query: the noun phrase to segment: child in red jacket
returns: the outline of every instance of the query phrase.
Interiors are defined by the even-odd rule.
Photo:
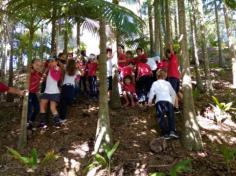
[[[125,77],[123,81],[123,94],[126,102],[124,106],[126,107],[130,104],[132,107],[135,106],[135,100],[137,96],[136,93],[135,87],[135,83],[133,81],[132,77],[128,75],[128,76]]]

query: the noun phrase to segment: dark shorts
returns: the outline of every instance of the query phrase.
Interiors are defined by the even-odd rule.
[[[51,94],[43,93],[40,97],[40,99],[45,99],[49,101],[54,101],[58,103],[59,101],[60,103],[60,94]]]
[[[110,77],[107,77],[107,82],[108,90],[112,90],[112,76],[108,76]]]
[[[180,87],[180,80],[177,78],[172,77],[168,77],[167,80],[169,81],[176,93],[176,95],[179,91]]]

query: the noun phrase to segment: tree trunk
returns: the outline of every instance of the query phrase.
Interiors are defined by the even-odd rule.
[[[219,21],[218,8],[216,0],[214,0],[214,9],[215,11],[216,25],[217,34],[218,46],[219,62],[219,66],[224,67],[225,65],[225,61],[223,57],[222,56],[222,51],[221,38],[219,26]]]
[[[41,29],[41,42],[40,46],[41,44],[40,49],[40,59],[45,59],[43,58],[44,56],[44,24],[42,24]]]
[[[153,10],[151,2],[148,2],[148,14],[149,28],[149,33],[150,37],[149,35],[150,39],[150,53],[152,57],[154,53],[154,49],[153,34],[153,21],[152,8]]]
[[[13,69],[14,51],[13,43],[14,41],[13,42],[14,38],[14,32],[15,26],[13,25],[11,25],[10,40],[10,53],[9,68],[9,73],[8,82],[8,86],[11,87],[13,86],[13,80],[14,74]],[[12,102],[13,100],[13,96],[12,94],[8,94],[7,96],[7,100],[8,102]]]
[[[77,51],[81,50],[80,49],[80,43],[81,43],[80,39],[80,35],[81,31],[80,32],[81,23],[80,19],[77,19],[77,34],[76,38],[77,46]],[[79,53],[78,52],[78,54],[79,54]]]
[[[99,31],[100,39],[100,49],[99,68],[99,108],[98,119],[96,136],[96,140],[94,149],[94,153],[97,153],[102,143],[111,143],[111,134],[110,123],[108,105],[107,85],[107,70],[106,59],[107,61],[106,52],[106,39],[107,41],[106,32],[106,24],[105,22],[102,18],[100,21],[100,27]]]
[[[175,39],[178,39],[179,34],[178,31],[178,6],[176,1],[175,3],[175,8],[174,21],[175,35]]]
[[[110,98],[110,107],[113,109],[120,109],[121,107],[121,103],[119,91],[118,86],[118,72],[119,71],[115,70],[113,75],[112,86],[111,96],[112,95]]]
[[[179,29],[180,35],[184,36],[183,37],[181,41],[181,51],[184,62],[183,75],[183,100],[184,108],[183,106],[184,125],[185,127],[183,135],[183,139],[184,147],[188,149],[189,150],[201,150],[203,146],[202,145],[202,141],[199,127],[196,119],[196,115],[195,111],[193,98],[192,91],[191,75],[190,68],[188,52],[187,37],[186,26],[185,7],[184,0],[178,0],[179,25]]]
[[[57,31],[56,16],[56,8],[53,8],[52,15],[52,20],[51,24],[52,23],[51,38],[51,55],[57,55],[57,46],[56,37]]]
[[[114,70],[114,72],[112,80],[112,89],[111,94],[112,96],[110,98],[110,107],[113,109],[117,109],[121,108],[121,103],[119,91],[118,84],[118,75],[117,70]],[[118,46],[120,43],[120,33],[118,28],[115,32],[116,40],[116,51],[118,47]],[[114,0],[112,1],[113,3],[118,5],[119,4],[119,0]]]
[[[64,48],[63,52],[67,57],[68,49],[68,41],[69,43],[68,30],[69,27],[68,24],[69,26],[68,21],[65,17],[64,31]]]
[[[193,0],[194,6],[193,4],[193,9],[196,16],[197,14],[197,19],[199,20],[200,28],[200,36],[199,38],[201,46],[202,52],[202,56],[204,63],[204,68],[206,89],[209,94],[213,89],[210,73],[209,60],[207,51],[207,47],[206,32],[204,18],[203,7],[202,0]]]
[[[166,22],[165,20],[166,24],[166,39],[165,43],[167,47],[169,43],[172,43],[171,27],[170,11],[169,9],[170,3],[170,1],[169,0],[165,0],[165,8]]]
[[[160,7],[160,2],[159,0],[155,0],[154,3],[154,22],[155,20],[154,26],[155,24],[154,33],[155,31],[154,36],[155,40],[154,41],[154,50],[155,54],[160,54],[161,56],[160,45],[160,44],[162,40],[160,33],[161,27],[160,14],[160,10],[159,5]]]
[[[162,30],[162,34],[166,34],[164,36],[164,41],[166,41],[166,36],[167,38],[166,33],[166,25],[165,10],[165,1],[163,0],[160,1],[161,12],[161,16]]]
[[[193,4],[191,0],[191,8],[189,12],[190,16],[190,24],[191,30],[192,36],[191,34],[192,40],[192,54],[194,61],[195,64],[194,65],[196,77],[197,87],[199,91],[200,89],[201,93],[204,89],[201,78],[200,73],[199,67],[200,67],[199,59],[198,54],[198,50],[196,38],[197,37],[197,33],[196,18],[194,13],[191,12],[193,12],[192,8],[193,10]]]
[[[23,101],[23,105],[21,121],[21,131],[18,144],[18,149],[21,150],[27,145],[27,124],[28,106],[28,92],[24,97]],[[34,37],[35,29],[33,25],[33,20],[31,24],[32,24],[30,29],[29,30],[29,39],[28,54],[27,71],[29,73],[30,73],[30,66],[32,59],[33,45],[33,41]],[[28,74],[27,75],[27,80],[26,78],[25,88],[28,89],[29,85],[30,74]]]
[[[223,4],[223,8],[224,18],[226,30],[228,39],[227,44],[228,48],[230,48],[230,39],[231,33],[230,35],[231,31],[230,33],[229,19],[228,14],[228,10],[225,4]]]

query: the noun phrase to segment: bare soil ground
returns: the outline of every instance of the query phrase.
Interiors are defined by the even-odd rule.
[[[232,119],[228,119],[222,123],[217,124],[212,120],[199,116],[198,119],[204,144],[204,150],[200,152],[193,152],[185,150],[180,140],[173,140],[169,142],[167,148],[158,154],[151,151],[149,144],[152,140],[159,137],[159,132],[156,120],[154,108],[145,108],[136,107],[132,108],[115,110],[110,111],[112,133],[114,142],[120,141],[120,145],[114,156],[112,163],[112,175],[137,176],[146,176],[151,173],[159,171],[166,172],[177,162],[188,158],[192,159],[192,171],[181,175],[190,176],[223,176],[229,175],[222,155],[221,155],[219,148],[223,144],[236,148],[236,125],[234,121],[234,114],[232,113]],[[84,176],[82,171],[90,160],[94,145],[94,141],[96,130],[98,111],[98,104],[83,97],[70,109],[68,120],[62,128],[58,129],[51,126],[46,130],[38,130],[29,136],[28,144],[22,153],[27,155],[34,147],[38,152],[41,159],[47,151],[54,151],[61,156],[52,163],[45,166],[41,166],[36,169],[34,173],[27,172],[26,167],[20,164],[8,154],[6,146],[16,149],[19,135],[20,121],[20,106],[16,103],[1,103],[0,108],[0,176],[25,176],[29,175],[42,176],[73,176],[75,175]],[[230,70],[212,72],[214,79],[215,96],[219,97],[220,101],[230,102],[235,100],[236,92],[228,87],[231,76]],[[200,93],[195,98],[196,110],[198,114],[213,102],[210,97]],[[183,129],[183,118],[181,114],[176,114],[177,124],[177,130],[181,136]],[[236,163],[235,160],[232,164],[231,175],[236,175]],[[96,175],[107,175],[101,172]]]

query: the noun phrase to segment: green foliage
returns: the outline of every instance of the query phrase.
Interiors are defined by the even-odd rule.
[[[233,102],[226,103],[222,102],[218,102],[220,101],[214,96],[212,96],[212,98],[214,102],[219,109],[224,112],[226,112],[230,110],[231,110],[231,109]]]
[[[236,148],[231,148],[224,145],[220,148],[220,151],[224,158],[224,160],[226,164],[228,173],[232,172],[231,171],[231,163],[235,160],[236,156]]]
[[[97,153],[92,160],[88,166],[83,170],[84,174],[85,174],[91,170],[92,169],[96,167],[101,166],[103,168],[104,168],[108,169],[109,173],[110,176],[111,164],[111,160],[113,155],[117,149],[119,145],[119,141],[117,142],[111,147],[111,146],[107,144],[103,144],[102,147],[104,153],[103,154],[103,155]]]
[[[167,174],[160,172],[158,172],[150,174],[150,176],[166,176],[168,175],[173,176],[177,176],[179,174],[187,172],[191,172],[192,168],[191,170],[191,164],[192,160],[190,159],[187,159],[183,160],[177,163],[171,168],[169,173]]]
[[[225,4],[232,9],[236,9],[236,0],[224,0]]]
[[[18,151],[11,148],[7,147],[8,151],[13,158],[14,158],[22,164],[26,166],[28,168],[35,170],[39,165],[40,164],[44,165],[49,163],[58,159],[59,157],[58,155],[54,153],[54,151],[47,152],[45,156],[41,162],[40,161],[38,157],[38,153],[37,153],[36,149],[32,149],[32,150],[29,156],[25,156],[21,155]]]

